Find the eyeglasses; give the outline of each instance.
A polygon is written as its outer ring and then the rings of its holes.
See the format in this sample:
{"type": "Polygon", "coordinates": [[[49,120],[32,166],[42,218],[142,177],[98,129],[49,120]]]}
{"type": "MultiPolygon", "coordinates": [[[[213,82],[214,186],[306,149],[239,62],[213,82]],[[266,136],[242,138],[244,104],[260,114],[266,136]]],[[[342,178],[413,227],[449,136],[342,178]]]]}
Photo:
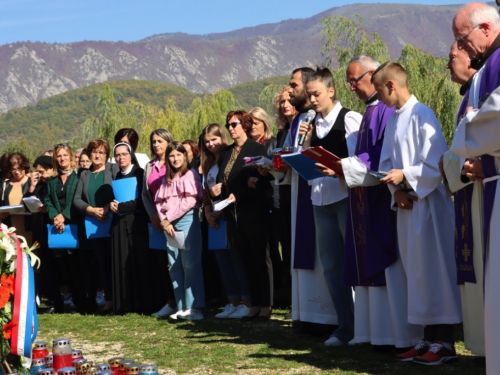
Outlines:
{"type": "Polygon", "coordinates": [[[115,160],[116,159],[124,157],[128,157],[126,156],[130,155],[130,153],[119,153],[121,154],[116,154],[115,156],[115,160]]]}
{"type": "Polygon", "coordinates": [[[230,127],[234,128],[233,129],[238,125],[242,123],[239,121],[235,121],[237,122],[228,123],[224,126],[229,130],[230,127]]]}
{"type": "Polygon", "coordinates": [[[479,28],[479,25],[476,25],[466,34],[462,36],[460,36],[456,38],[455,39],[456,42],[461,42],[465,41],[468,37],[475,29],[479,28]]]}
{"type": "Polygon", "coordinates": [[[11,169],[10,172],[13,173],[19,173],[23,171],[25,169],[19,168],[14,168],[16,169],[11,169]]]}
{"type": "Polygon", "coordinates": [[[69,143],[57,143],[59,144],[55,144],[54,147],[55,148],[61,148],[68,147],[69,145],[69,143]]]}
{"type": "Polygon", "coordinates": [[[347,81],[347,84],[351,87],[352,87],[358,83],[364,76],[370,72],[371,71],[367,71],[363,73],[363,74],[356,78],[350,79],[352,80],[347,81]]]}
{"type": "Polygon", "coordinates": [[[90,154],[99,155],[105,155],[105,152],[101,151],[94,150],[90,152],[92,153],[90,154]]]}

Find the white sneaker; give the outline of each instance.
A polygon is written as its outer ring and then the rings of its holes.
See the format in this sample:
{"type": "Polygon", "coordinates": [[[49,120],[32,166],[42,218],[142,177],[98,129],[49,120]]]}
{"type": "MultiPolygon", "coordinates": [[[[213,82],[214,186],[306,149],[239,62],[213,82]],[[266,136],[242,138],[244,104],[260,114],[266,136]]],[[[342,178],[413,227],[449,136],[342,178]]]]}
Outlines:
{"type": "Polygon", "coordinates": [[[187,320],[192,320],[190,321],[198,320],[202,320],[204,319],[204,315],[203,314],[200,310],[192,308],[192,309],[185,310],[182,315],[179,316],[180,319],[187,320]]]}
{"type": "Polygon", "coordinates": [[[335,336],[331,336],[329,339],[324,342],[324,345],[327,346],[341,346],[345,344],[335,336]]]}
{"type": "Polygon", "coordinates": [[[177,320],[184,314],[189,310],[180,310],[174,313],[169,316],[169,319],[176,320],[177,320]]]}
{"type": "Polygon", "coordinates": [[[230,319],[240,319],[248,315],[250,311],[250,308],[242,304],[241,304],[237,306],[236,311],[235,311],[226,318],[230,319]]]}
{"type": "Polygon", "coordinates": [[[153,317],[167,318],[168,317],[175,313],[176,311],[167,304],[158,311],[150,315],[153,317]]]}
{"type": "Polygon", "coordinates": [[[222,319],[226,319],[233,313],[237,310],[237,306],[235,306],[231,304],[227,304],[222,312],[219,313],[215,315],[215,318],[222,319]]]}

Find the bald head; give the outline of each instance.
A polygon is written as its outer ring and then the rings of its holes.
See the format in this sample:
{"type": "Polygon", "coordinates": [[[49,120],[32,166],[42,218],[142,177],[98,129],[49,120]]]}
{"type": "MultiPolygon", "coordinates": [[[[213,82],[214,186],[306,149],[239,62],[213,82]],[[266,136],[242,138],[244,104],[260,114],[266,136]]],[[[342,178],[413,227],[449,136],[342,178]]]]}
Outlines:
{"type": "Polygon", "coordinates": [[[496,9],[484,3],[474,2],[466,5],[458,11],[453,20],[452,27],[453,33],[455,38],[458,43],[458,47],[464,49],[469,55],[470,59],[477,59],[481,57],[492,44],[495,39],[500,32],[500,18],[496,9]]]}
{"type": "Polygon", "coordinates": [[[476,71],[476,70],[471,67],[471,61],[468,55],[464,50],[459,48],[457,42],[454,42],[450,49],[449,56],[449,60],[447,64],[446,68],[450,70],[450,78],[452,82],[464,85],[476,71]]]}

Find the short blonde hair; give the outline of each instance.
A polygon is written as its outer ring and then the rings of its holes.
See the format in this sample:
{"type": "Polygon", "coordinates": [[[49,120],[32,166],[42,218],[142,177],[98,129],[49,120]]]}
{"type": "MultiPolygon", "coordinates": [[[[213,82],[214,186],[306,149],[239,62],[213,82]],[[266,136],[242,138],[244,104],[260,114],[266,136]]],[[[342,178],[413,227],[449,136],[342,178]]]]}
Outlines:
{"type": "Polygon", "coordinates": [[[395,82],[402,87],[408,87],[408,77],[406,71],[403,66],[398,63],[389,61],[383,64],[378,68],[374,72],[371,79],[372,84],[384,84],[388,81],[391,80],[395,82]]]}
{"type": "Polygon", "coordinates": [[[267,112],[263,109],[259,107],[253,107],[248,113],[254,118],[263,122],[264,124],[265,129],[265,133],[264,137],[266,141],[267,140],[273,137],[270,121],[267,112]]]}

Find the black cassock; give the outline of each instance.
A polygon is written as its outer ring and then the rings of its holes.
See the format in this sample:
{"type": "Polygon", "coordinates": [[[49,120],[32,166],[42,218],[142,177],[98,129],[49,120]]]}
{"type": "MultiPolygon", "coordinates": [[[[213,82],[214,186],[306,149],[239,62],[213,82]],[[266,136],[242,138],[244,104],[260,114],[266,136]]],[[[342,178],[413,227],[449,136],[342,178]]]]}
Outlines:
{"type": "Polygon", "coordinates": [[[120,202],[118,206],[119,214],[114,214],[111,231],[112,249],[113,307],[114,312],[120,314],[129,312],[150,313],[154,310],[153,301],[153,276],[151,270],[153,265],[152,254],[149,248],[148,232],[147,225],[149,219],[144,208],[141,195],[144,171],[135,164],[129,174],[124,175],[120,172],[116,175],[116,180],[131,178],[137,178],[138,198],[127,202],[120,202]]]}

